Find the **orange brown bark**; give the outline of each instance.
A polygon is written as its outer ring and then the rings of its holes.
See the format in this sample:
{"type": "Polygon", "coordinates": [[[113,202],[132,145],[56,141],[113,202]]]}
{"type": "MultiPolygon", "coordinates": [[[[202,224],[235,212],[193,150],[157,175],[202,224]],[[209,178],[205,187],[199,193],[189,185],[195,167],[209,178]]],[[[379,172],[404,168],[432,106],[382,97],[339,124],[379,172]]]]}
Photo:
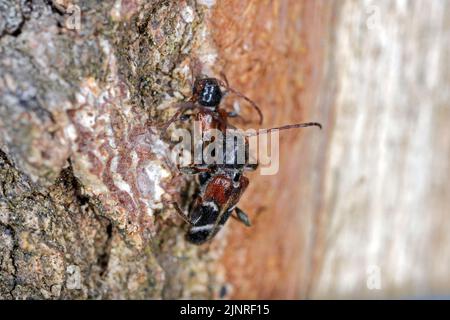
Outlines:
{"type": "MultiPolygon", "coordinates": [[[[322,80],[324,55],[333,15],[331,2],[325,1],[231,1],[218,1],[210,21],[214,39],[219,53],[219,66],[226,74],[232,86],[250,97],[261,106],[265,119],[263,128],[306,121],[324,121],[312,116],[320,116],[317,95],[322,80]]],[[[326,128],[323,132],[292,131],[280,133],[280,170],[275,176],[262,176],[257,173],[250,174],[250,185],[240,204],[249,214],[253,222],[253,228],[244,229],[234,221],[230,223],[229,244],[224,255],[223,262],[227,271],[227,278],[233,289],[232,297],[246,299],[275,298],[294,299],[307,295],[311,263],[316,263],[310,254],[313,237],[307,230],[319,209],[318,197],[306,199],[301,195],[311,195],[313,177],[309,174],[313,166],[321,165],[312,163],[314,159],[309,154],[313,142],[307,142],[315,135],[326,135],[326,128]],[[308,213],[300,211],[302,202],[310,202],[308,213]]],[[[245,111],[246,118],[257,119],[254,114],[245,111]]],[[[257,127],[256,119],[252,126],[257,127]]]]}

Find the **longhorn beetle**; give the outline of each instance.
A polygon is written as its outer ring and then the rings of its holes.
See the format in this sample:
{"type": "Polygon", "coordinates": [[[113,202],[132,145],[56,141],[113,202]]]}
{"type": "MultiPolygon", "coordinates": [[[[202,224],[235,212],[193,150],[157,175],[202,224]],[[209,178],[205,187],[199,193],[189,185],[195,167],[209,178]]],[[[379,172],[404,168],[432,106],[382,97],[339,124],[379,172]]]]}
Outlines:
{"type": "MultiPolygon", "coordinates": [[[[257,166],[247,162],[243,164],[203,164],[180,168],[180,171],[186,174],[197,174],[200,191],[190,205],[189,212],[186,216],[175,201],[173,205],[179,214],[190,226],[186,236],[189,242],[200,245],[212,239],[231,216],[247,226],[251,225],[248,217],[237,205],[249,182],[248,178],[244,176],[244,171],[255,170],[257,166]]],[[[189,101],[179,104],[180,110],[162,127],[163,134],[171,124],[179,119],[185,120],[183,114],[190,109],[198,109],[196,120],[201,122],[201,130],[204,132],[211,129],[219,129],[225,136],[227,128],[235,128],[228,123],[228,118],[237,116],[236,112],[227,112],[219,106],[224,95],[220,87],[222,87],[238,96],[249,102],[259,114],[261,124],[263,120],[263,115],[256,103],[229,86],[225,77],[225,83],[215,78],[206,77],[195,80],[192,97],[189,101]]],[[[320,123],[310,122],[271,128],[263,130],[255,134],[266,133],[276,130],[282,130],[314,126],[322,128],[320,123]]],[[[238,152],[236,145],[232,153],[238,152]]]]}

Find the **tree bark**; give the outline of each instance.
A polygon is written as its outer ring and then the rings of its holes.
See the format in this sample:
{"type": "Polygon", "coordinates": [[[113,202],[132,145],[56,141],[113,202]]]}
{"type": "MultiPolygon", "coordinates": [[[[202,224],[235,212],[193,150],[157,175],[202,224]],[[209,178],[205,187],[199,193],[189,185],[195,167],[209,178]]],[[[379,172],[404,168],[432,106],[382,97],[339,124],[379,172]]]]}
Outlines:
{"type": "Polygon", "coordinates": [[[209,7],[190,1],[104,1],[1,1],[1,15],[0,88],[1,169],[0,228],[1,245],[0,297],[7,299],[46,298],[212,298],[217,296],[222,282],[214,265],[221,244],[212,244],[207,249],[188,245],[183,239],[182,222],[164,205],[174,172],[166,163],[166,146],[156,130],[174,110],[168,107],[171,103],[190,97],[189,58],[200,44],[203,53],[208,54],[203,19],[209,7]]]}

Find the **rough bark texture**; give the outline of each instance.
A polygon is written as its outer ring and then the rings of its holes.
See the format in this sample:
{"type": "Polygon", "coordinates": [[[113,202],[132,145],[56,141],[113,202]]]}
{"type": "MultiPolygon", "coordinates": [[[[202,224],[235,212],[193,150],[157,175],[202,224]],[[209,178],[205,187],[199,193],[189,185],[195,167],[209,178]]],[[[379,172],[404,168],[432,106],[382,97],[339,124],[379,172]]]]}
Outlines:
{"type": "Polygon", "coordinates": [[[107,1],[103,2],[87,1],[1,1],[0,85],[1,173],[0,224],[1,246],[0,297],[5,298],[174,298],[188,297],[215,298],[220,290],[220,269],[214,262],[220,254],[220,242],[204,248],[193,247],[184,241],[182,223],[163,204],[171,189],[172,170],[167,163],[167,146],[154,130],[173,110],[167,108],[171,102],[186,99],[190,93],[189,74],[189,55],[209,55],[202,24],[207,7],[191,1],[107,1]],[[76,12],[81,11],[80,28],[72,28],[76,12]]]}
{"type": "MultiPolygon", "coordinates": [[[[407,295],[449,294],[448,197],[450,144],[448,128],[449,112],[449,1],[421,1],[300,1],[294,0],[258,1],[140,1],[0,0],[0,299],[41,298],[242,298],[395,297],[407,295]],[[313,120],[323,122],[324,131],[285,132],[281,137],[279,173],[275,176],[250,175],[251,182],[241,204],[255,225],[247,230],[232,220],[210,245],[196,247],[184,241],[184,225],[166,202],[175,199],[184,202],[194,186],[189,177],[179,177],[167,159],[170,143],[159,138],[158,128],[175,110],[169,105],[189,98],[192,60],[201,61],[203,73],[217,77],[223,70],[233,87],[253,98],[262,108],[266,120],[263,127],[313,120]],[[381,290],[368,290],[368,271],[380,272],[381,290]],[[77,10],[81,11],[80,29],[75,27],[77,10]]],[[[244,118],[255,119],[250,108],[242,107],[244,118]]]]}

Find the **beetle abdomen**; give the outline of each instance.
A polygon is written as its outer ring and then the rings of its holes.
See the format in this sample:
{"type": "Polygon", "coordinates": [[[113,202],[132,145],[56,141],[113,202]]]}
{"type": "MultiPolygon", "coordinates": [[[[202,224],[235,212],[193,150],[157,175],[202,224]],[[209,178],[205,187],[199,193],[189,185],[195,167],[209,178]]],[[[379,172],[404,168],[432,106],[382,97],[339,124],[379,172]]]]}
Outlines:
{"type": "Polygon", "coordinates": [[[218,207],[212,202],[199,206],[197,214],[201,216],[200,217],[189,230],[185,238],[190,242],[196,244],[202,244],[206,242],[213,237],[222,227],[226,222],[230,216],[232,211],[229,210],[220,216],[218,207]]]}

